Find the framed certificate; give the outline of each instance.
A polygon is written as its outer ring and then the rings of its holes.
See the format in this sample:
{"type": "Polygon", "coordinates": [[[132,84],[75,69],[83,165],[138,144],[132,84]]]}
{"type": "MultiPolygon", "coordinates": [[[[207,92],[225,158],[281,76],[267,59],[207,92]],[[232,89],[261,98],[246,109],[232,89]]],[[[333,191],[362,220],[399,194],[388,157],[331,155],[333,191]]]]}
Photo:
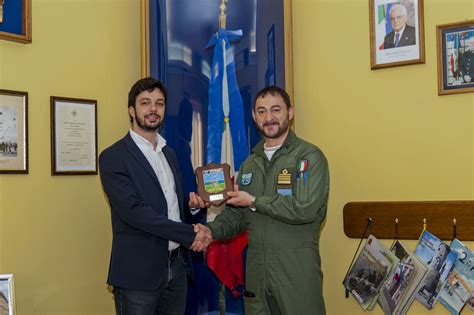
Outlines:
{"type": "Polygon", "coordinates": [[[197,168],[196,170],[197,186],[197,190],[200,197],[204,200],[217,207],[221,205],[230,198],[226,193],[233,190],[232,183],[230,176],[230,166],[227,164],[221,164],[211,163],[206,166],[197,168]]]}
{"type": "Polygon", "coordinates": [[[8,90],[0,90],[0,173],[21,174],[28,174],[28,93],[8,90]]]}
{"type": "Polygon", "coordinates": [[[51,152],[52,156],[51,175],[97,175],[97,100],[69,98],[63,97],[51,96],[51,152]]]}

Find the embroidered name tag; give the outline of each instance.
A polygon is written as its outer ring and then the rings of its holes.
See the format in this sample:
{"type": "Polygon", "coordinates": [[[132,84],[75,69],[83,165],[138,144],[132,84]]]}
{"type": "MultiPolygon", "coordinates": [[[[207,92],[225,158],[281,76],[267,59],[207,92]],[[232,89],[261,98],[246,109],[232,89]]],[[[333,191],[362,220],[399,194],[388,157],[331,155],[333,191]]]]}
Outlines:
{"type": "Polygon", "coordinates": [[[292,189],[290,188],[277,188],[277,192],[278,194],[286,196],[287,195],[292,195],[292,189]]]}

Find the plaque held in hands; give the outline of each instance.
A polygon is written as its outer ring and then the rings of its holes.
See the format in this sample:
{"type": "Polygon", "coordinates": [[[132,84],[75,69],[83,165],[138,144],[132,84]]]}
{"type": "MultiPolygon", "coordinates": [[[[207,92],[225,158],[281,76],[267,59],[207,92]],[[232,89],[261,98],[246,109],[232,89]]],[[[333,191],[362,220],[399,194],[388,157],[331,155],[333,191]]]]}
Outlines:
{"type": "Polygon", "coordinates": [[[227,196],[227,192],[233,190],[232,183],[230,176],[230,167],[227,163],[219,164],[212,162],[210,164],[196,169],[197,187],[197,191],[199,195],[204,201],[208,202],[212,205],[218,207],[231,198],[227,196]]]}

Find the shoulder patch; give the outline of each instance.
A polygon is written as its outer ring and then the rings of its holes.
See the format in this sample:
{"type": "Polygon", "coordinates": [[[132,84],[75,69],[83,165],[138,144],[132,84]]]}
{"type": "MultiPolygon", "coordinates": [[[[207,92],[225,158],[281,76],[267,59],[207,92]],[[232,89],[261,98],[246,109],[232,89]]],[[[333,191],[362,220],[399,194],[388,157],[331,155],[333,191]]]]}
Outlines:
{"type": "Polygon", "coordinates": [[[251,183],[252,179],[252,177],[253,173],[251,172],[249,173],[245,173],[241,175],[241,177],[240,184],[244,186],[249,185],[251,183]]]}

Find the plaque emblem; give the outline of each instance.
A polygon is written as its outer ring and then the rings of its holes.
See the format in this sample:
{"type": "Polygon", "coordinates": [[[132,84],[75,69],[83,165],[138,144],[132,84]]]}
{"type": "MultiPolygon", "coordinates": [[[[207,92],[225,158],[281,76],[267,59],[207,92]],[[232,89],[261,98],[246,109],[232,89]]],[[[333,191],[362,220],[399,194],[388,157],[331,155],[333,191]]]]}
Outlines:
{"type": "Polygon", "coordinates": [[[210,194],[222,192],[226,187],[224,177],[224,170],[221,168],[215,168],[217,169],[213,169],[205,170],[202,172],[205,191],[210,194]]]}

